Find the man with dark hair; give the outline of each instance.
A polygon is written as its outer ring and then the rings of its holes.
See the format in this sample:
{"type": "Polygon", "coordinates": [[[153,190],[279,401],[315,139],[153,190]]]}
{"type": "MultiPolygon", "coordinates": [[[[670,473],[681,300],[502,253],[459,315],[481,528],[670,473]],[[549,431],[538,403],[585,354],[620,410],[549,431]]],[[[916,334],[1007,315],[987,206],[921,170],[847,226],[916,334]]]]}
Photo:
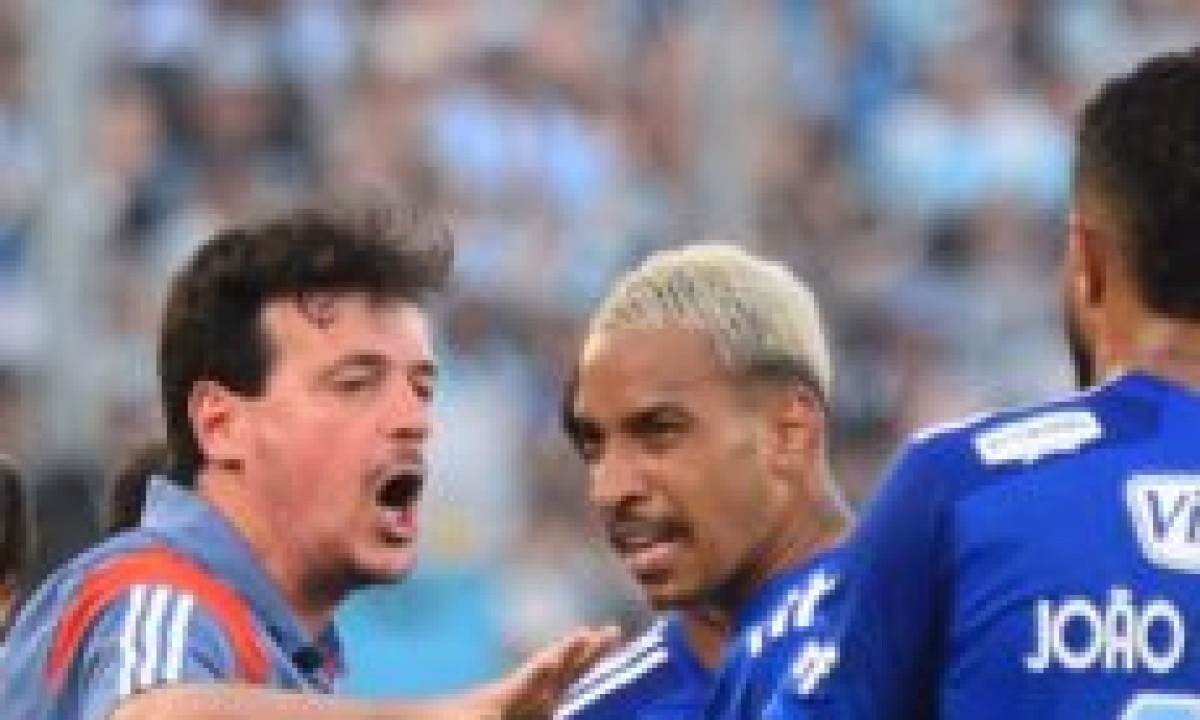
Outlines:
{"type": "Polygon", "coordinates": [[[413,564],[417,501],[425,481],[425,452],[436,369],[422,303],[447,277],[451,246],[444,226],[415,212],[382,205],[352,204],[298,210],[216,234],[174,278],[160,330],[159,366],[173,473],[149,486],[141,524],[84,554],[42,586],[14,625],[8,662],[0,672],[0,705],[9,719],[276,718],[544,718],[561,689],[611,640],[606,632],[580,632],[504,680],[460,697],[425,703],[360,703],[317,696],[331,691],[339,665],[339,643],[330,619],[339,603],[357,587],[401,578],[413,564]]]}
{"type": "Polygon", "coordinates": [[[1085,392],[1029,409],[1002,413],[918,438],[901,454],[848,547],[846,580],[828,605],[835,629],[827,639],[832,661],[818,667],[798,657],[796,674],[777,696],[767,718],[908,719],[936,717],[987,720],[1114,718],[1133,720],[1200,717],[1200,651],[1194,636],[1200,617],[1200,443],[1200,215],[1200,50],[1156,57],[1103,87],[1082,112],[1065,259],[1064,284],[1071,346],[1085,392]]]}
{"type": "Polygon", "coordinates": [[[29,560],[31,529],[30,525],[29,492],[17,467],[11,459],[0,455],[0,628],[3,628],[15,598],[18,581],[29,560]]]}

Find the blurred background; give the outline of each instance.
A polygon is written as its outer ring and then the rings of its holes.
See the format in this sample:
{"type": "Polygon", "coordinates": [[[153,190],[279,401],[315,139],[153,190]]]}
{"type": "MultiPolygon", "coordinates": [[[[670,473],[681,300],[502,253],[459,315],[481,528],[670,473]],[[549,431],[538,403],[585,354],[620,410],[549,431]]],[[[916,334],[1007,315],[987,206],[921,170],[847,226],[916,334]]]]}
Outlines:
{"type": "Polygon", "coordinates": [[[441,413],[446,420],[423,513],[424,563],[409,582],[360,594],[343,611],[351,692],[368,695],[437,692],[485,677],[579,621],[615,618],[632,627],[646,619],[634,592],[592,531],[583,503],[582,473],[558,427],[559,392],[584,319],[614,274],[654,249],[706,240],[736,240],[789,263],[816,286],[836,345],[836,468],[850,498],[863,499],[895,444],[916,428],[995,406],[1032,401],[1071,384],[1058,324],[1056,273],[1075,113],[1085,93],[1145,55],[1200,39],[1200,2],[1182,0],[0,0],[0,445],[28,467],[39,488],[40,574],[95,537],[103,479],[136,443],[160,433],[153,354],[158,307],[170,271],[212,231],[257,209],[327,189],[383,187],[449,212],[459,243],[455,292],[443,308],[441,413]]]}

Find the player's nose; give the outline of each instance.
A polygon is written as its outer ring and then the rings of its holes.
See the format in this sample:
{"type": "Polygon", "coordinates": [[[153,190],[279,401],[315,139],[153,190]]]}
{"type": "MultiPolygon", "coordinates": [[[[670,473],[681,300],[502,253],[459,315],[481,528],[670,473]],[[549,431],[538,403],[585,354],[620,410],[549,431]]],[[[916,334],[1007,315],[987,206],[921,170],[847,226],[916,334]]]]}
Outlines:
{"type": "Polygon", "coordinates": [[[393,385],[384,409],[383,418],[385,432],[390,436],[411,441],[415,440],[422,441],[428,437],[431,429],[431,402],[425,393],[412,382],[400,382],[393,385]]]}
{"type": "Polygon", "coordinates": [[[646,495],[647,487],[642,474],[635,459],[614,449],[595,461],[589,466],[589,501],[598,509],[605,512],[610,512],[621,506],[646,495]]]}

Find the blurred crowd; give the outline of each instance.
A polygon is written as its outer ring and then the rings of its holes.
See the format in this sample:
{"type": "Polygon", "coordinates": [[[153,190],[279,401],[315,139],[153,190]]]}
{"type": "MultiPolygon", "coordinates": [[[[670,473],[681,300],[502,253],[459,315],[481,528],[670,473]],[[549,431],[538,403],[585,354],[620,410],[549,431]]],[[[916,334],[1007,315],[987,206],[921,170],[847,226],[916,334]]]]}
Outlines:
{"type": "MultiPolygon", "coordinates": [[[[1071,382],[1058,325],[1056,269],[1069,173],[1072,119],[1082,95],[1141,56],[1200,38],[1200,3],[1183,0],[106,0],[85,125],[88,158],[70,191],[87,197],[87,242],[98,287],[107,370],[102,433],[86,461],[56,472],[83,483],[81,495],[43,501],[44,543],[80,542],[79,513],[96,481],[140,438],[158,434],[153,356],[157,304],[170,270],[213,230],[250,212],[317,193],[358,187],[385,188],[447,211],[459,240],[455,290],[444,306],[442,416],[423,519],[426,565],[408,587],[367,593],[347,607],[352,689],[367,693],[440,689],[482,675],[583,618],[642,618],[630,587],[588,528],[581,468],[558,430],[560,392],[584,318],[615,273],[654,248],[705,240],[737,240],[790,263],[816,286],[837,348],[836,466],[849,497],[862,499],[895,443],[916,428],[994,406],[1029,401],[1071,382]]],[[[38,214],[62,188],[47,183],[48,149],[34,103],[34,2],[0,0],[0,446],[42,468],[30,430],[46,377],[48,288],[36,268],[38,214]]]]}

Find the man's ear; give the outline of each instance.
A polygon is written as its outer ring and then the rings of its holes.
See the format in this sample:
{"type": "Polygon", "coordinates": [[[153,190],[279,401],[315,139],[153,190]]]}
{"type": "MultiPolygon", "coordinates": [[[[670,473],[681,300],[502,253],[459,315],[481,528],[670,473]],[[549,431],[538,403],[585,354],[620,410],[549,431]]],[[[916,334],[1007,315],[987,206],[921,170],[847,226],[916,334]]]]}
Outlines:
{"type": "Polygon", "coordinates": [[[241,430],[245,425],[244,399],[219,383],[211,380],[200,380],[193,385],[188,400],[188,414],[204,462],[221,467],[239,467],[242,457],[242,443],[244,439],[241,430]]]}
{"type": "Polygon", "coordinates": [[[1063,265],[1067,290],[1076,308],[1086,312],[1104,303],[1109,281],[1102,244],[1104,240],[1078,209],[1073,209],[1069,214],[1066,249],[1063,265]]]}
{"type": "Polygon", "coordinates": [[[5,618],[5,611],[15,593],[15,588],[16,582],[15,578],[0,578],[0,622],[5,618]]]}
{"type": "Polygon", "coordinates": [[[805,386],[797,386],[773,394],[769,401],[768,414],[770,447],[773,461],[790,465],[821,452],[825,414],[822,403],[815,392],[805,386]]]}

